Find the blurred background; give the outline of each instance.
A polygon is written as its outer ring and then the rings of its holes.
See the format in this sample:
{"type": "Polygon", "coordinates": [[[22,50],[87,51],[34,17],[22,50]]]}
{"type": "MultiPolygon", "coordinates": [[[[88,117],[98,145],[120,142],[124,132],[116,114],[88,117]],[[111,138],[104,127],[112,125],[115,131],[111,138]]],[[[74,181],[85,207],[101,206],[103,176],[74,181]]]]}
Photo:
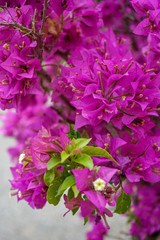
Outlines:
{"type": "MultiPolygon", "coordinates": [[[[28,206],[27,202],[21,200],[18,204],[16,197],[9,197],[10,187],[9,179],[13,179],[12,178],[9,167],[11,166],[9,155],[7,151],[8,148],[14,145],[14,141],[10,138],[0,135],[0,170],[1,168],[0,177],[0,240],[9,240],[13,239],[22,240],[45,240],[43,239],[50,240],[85,240],[85,235],[86,231],[91,229],[90,225],[83,226],[83,220],[78,216],[73,216],[69,212],[64,218],[63,215],[67,210],[64,206],[62,201],[59,206],[55,207],[52,205],[47,204],[43,209],[39,210],[34,210],[28,206]]],[[[112,240],[116,239],[123,240],[129,240],[130,236],[127,233],[129,227],[126,223],[126,218],[122,216],[115,214],[114,218],[108,219],[111,229],[106,239],[112,240]]]]}

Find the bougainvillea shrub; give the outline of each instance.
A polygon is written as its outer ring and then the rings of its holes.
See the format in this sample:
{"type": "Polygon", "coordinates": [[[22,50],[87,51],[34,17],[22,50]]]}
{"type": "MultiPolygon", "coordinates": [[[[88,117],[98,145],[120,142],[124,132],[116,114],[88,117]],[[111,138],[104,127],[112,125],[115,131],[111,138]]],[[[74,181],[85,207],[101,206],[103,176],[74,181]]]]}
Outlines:
{"type": "Polygon", "coordinates": [[[160,123],[159,119],[160,101],[160,0],[104,0],[100,1],[88,0],[24,0],[10,1],[0,1],[0,108],[6,112],[1,117],[3,124],[1,133],[16,139],[16,145],[8,150],[14,165],[11,169],[13,177],[10,181],[11,187],[11,196],[17,195],[18,201],[25,200],[32,208],[42,209],[46,203],[57,205],[61,199],[67,208],[65,215],[70,211],[74,214],[79,213],[84,219],[84,225],[88,221],[93,224],[93,229],[85,235],[87,240],[103,240],[110,229],[107,218],[114,217],[114,213],[127,215],[131,225],[130,234],[142,240],[160,236],[160,123]]]}

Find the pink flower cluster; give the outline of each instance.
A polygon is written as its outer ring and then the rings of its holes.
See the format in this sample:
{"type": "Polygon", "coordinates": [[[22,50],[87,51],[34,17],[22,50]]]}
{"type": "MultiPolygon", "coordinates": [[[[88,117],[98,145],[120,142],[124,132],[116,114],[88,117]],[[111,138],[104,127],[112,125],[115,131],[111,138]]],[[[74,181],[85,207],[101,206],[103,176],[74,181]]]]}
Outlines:
{"type": "Polygon", "coordinates": [[[160,20],[160,0],[104,0],[100,1],[88,0],[39,0],[23,0],[11,1],[7,0],[4,6],[4,1],[0,1],[0,106],[2,110],[9,109],[1,118],[4,124],[0,132],[16,139],[16,145],[8,150],[15,165],[11,170],[13,177],[11,184],[12,195],[17,195],[18,200],[26,200],[32,208],[42,208],[48,200],[49,204],[57,205],[63,195],[65,206],[74,214],[80,209],[85,224],[89,220],[93,225],[93,230],[86,234],[87,240],[103,240],[109,228],[106,218],[114,216],[109,206],[114,207],[116,213],[123,214],[129,210],[133,223],[131,227],[131,234],[139,236],[143,240],[148,236],[155,234],[159,235],[160,229],[157,220],[159,215],[158,192],[158,185],[160,181],[160,123],[159,119],[160,103],[160,52],[159,48],[160,40],[159,30],[160,20]],[[156,209],[151,218],[146,218],[154,209],[156,209]],[[151,192],[145,199],[147,191],[151,192]]]}
{"type": "Polygon", "coordinates": [[[130,210],[128,214],[129,216],[129,221],[131,222],[131,226],[130,233],[136,236],[139,236],[141,240],[142,239],[146,239],[147,236],[151,236],[154,235],[158,237],[160,229],[160,193],[159,184],[149,184],[149,185],[145,183],[133,183],[125,186],[127,190],[128,188],[128,192],[132,195],[133,201],[133,203],[130,210]],[[150,191],[147,190],[150,188],[150,191]]]}

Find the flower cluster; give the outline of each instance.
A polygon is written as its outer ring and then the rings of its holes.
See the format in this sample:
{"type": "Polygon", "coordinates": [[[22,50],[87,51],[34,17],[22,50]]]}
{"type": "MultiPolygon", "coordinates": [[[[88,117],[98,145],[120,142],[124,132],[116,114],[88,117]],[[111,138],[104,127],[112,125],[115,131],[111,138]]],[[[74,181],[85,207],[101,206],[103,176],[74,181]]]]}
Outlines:
{"type": "Polygon", "coordinates": [[[160,198],[160,193],[159,184],[153,184],[151,185],[140,183],[132,184],[128,184],[130,185],[126,187],[131,195],[132,193],[133,203],[129,212],[129,221],[131,222],[131,226],[130,233],[132,234],[140,237],[140,239],[146,239],[147,236],[152,236],[152,233],[153,234],[158,237],[160,229],[160,198]],[[150,188],[150,191],[148,191],[148,188],[150,188]]]}
{"type": "Polygon", "coordinates": [[[19,200],[23,199],[27,201],[32,208],[42,208],[45,204],[47,200],[46,195],[48,188],[44,181],[44,175],[47,169],[47,163],[50,158],[50,153],[61,152],[62,146],[58,143],[62,140],[54,136],[52,136],[50,131],[48,131],[43,127],[38,133],[32,140],[30,144],[26,148],[20,155],[19,160],[15,167],[12,167],[11,170],[14,180],[10,181],[13,190],[16,189],[18,190],[12,193],[11,192],[11,196],[16,194],[19,200]]]}
{"type": "Polygon", "coordinates": [[[93,229],[86,234],[87,240],[103,240],[110,227],[107,221],[107,217],[113,217],[113,211],[121,215],[129,211],[132,223],[130,233],[138,236],[143,240],[147,237],[160,232],[159,221],[159,194],[158,185],[160,181],[160,113],[160,54],[159,49],[160,37],[159,33],[160,11],[160,0],[104,0],[100,1],[88,0],[39,0],[21,0],[13,1],[7,0],[4,6],[4,1],[0,1],[0,106],[2,110],[9,109],[1,118],[4,123],[0,133],[16,138],[16,146],[8,149],[15,166],[10,169],[14,179],[10,181],[12,191],[11,195],[17,195],[18,201],[23,199],[27,201],[32,208],[43,208],[46,202],[56,206],[63,197],[66,208],[74,214],[79,210],[85,223],[89,220],[93,225],[93,229]]]}
{"type": "Polygon", "coordinates": [[[0,105],[2,109],[16,107],[19,102],[21,97],[30,94],[38,94],[41,92],[41,88],[38,83],[37,72],[41,70],[41,64],[37,56],[34,55],[33,52],[37,45],[37,41],[31,41],[31,33],[28,31],[32,23],[31,15],[33,15],[33,9],[31,5],[27,5],[20,8],[11,8],[5,7],[0,13],[1,28],[0,35],[1,40],[0,49],[1,47],[0,66],[1,75],[0,84],[0,105]],[[14,30],[19,28],[19,31],[14,30]]]}

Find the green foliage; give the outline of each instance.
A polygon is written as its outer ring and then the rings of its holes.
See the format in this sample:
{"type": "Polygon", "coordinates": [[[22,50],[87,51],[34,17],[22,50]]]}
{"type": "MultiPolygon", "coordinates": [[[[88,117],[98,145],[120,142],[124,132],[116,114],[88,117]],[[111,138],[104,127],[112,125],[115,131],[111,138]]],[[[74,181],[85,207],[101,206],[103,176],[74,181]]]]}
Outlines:
{"type": "Polygon", "coordinates": [[[59,188],[58,191],[57,196],[63,194],[66,189],[71,186],[75,184],[75,179],[74,175],[71,175],[66,178],[64,180],[62,184],[59,188]]]}
{"type": "Polygon", "coordinates": [[[124,190],[122,187],[121,194],[117,199],[115,213],[122,214],[126,213],[129,209],[131,204],[131,198],[129,194],[124,192],[124,190]]]}
{"type": "Polygon", "coordinates": [[[56,166],[61,162],[61,160],[60,156],[56,155],[57,156],[53,156],[49,161],[47,165],[47,169],[50,170],[56,166]]]}
{"type": "Polygon", "coordinates": [[[85,129],[82,135],[82,138],[89,138],[89,136],[86,130],[85,129]]]}
{"type": "Polygon", "coordinates": [[[57,197],[58,190],[60,186],[64,180],[64,178],[63,177],[59,177],[55,179],[50,186],[47,192],[47,200],[49,203],[54,205],[55,207],[58,204],[62,195],[58,195],[57,197]]]}
{"type": "Polygon", "coordinates": [[[82,225],[86,225],[86,224],[88,221],[88,216],[84,217],[84,224],[82,225]]]}
{"type": "Polygon", "coordinates": [[[112,157],[106,150],[99,147],[87,146],[86,146],[82,149],[82,153],[85,153],[91,156],[100,157],[104,157],[108,159],[110,159],[115,162],[115,163],[119,165],[116,161],[116,160],[112,158],[112,157]]]}
{"type": "Polygon", "coordinates": [[[128,218],[127,223],[130,223],[136,219],[136,215],[135,217],[134,215],[130,210],[127,215],[128,218]]]}
{"type": "Polygon", "coordinates": [[[82,165],[85,167],[89,168],[91,171],[93,168],[93,162],[92,158],[88,155],[86,154],[82,154],[82,156],[78,157],[73,159],[73,161],[82,165]]]}
{"type": "Polygon", "coordinates": [[[74,195],[75,199],[78,195],[79,193],[79,190],[78,190],[76,185],[73,185],[72,188],[74,195]]]}
{"type": "Polygon", "coordinates": [[[71,210],[73,215],[77,214],[76,213],[79,209],[79,207],[76,208],[71,210]]]}
{"type": "Polygon", "coordinates": [[[23,167],[27,166],[29,162],[28,161],[24,161],[23,166],[23,167]]]}
{"type": "Polygon", "coordinates": [[[49,186],[50,186],[50,185],[53,181],[55,177],[55,170],[53,169],[49,170],[44,174],[44,180],[46,185],[49,186]]]}
{"type": "Polygon", "coordinates": [[[121,181],[121,183],[126,180],[126,176],[125,175],[121,175],[120,177],[121,181]]]}
{"type": "Polygon", "coordinates": [[[71,139],[76,138],[74,139],[80,138],[81,138],[81,137],[80,133],[76,130],[74,130],[74,126],[75,125],[71,124],[69,126],[69,133],[68,131],[67,136],[71,139]]]}
{"type": "Polygon", "coordinates": [[[74,149],[78,148],[82,148],[86,146],[87,144],[88,146],[88,144],[91,140],[91,138],[88,139],[84,138],[80,138],[78,139],[74,139],[75,145],[74,144],[74,149]]]}
{"type": "MultiPolygon", "coordinates": [[[[47,198],[48,202],[56,206],[59,202],[61,197],[67,189],[67,197],[69,202],[74,198],[80,196],[85,200],[89,200],[85,195],[81,195],[78,190],[75,181],[75,177],[72,173],[72,169],[83,168],[83,167],[92,170],[94,167],[92,156],[100,157],[104,157],[112,161],[116,162],[108,152],[100,147],[88,146],[92,138],[85,137],[81,137],[79,132],[73,129],[73,125],[70,125],[70,130],[68,134],[71,140],[67,146],[66,144],[65,150],[60,153],[62,154],[57,154],[52,156],[47,165],[47,171],[44,176],[44,180],[46,184],[49,188],[48,187],[47,198]],[[57,167],[62,167],[63,171],[57,171],[57,167]]],[[[122,205],[128,199],[128,195],[124,193],[123,189],[121,195],[117,200],[116,213],[122,213],[126,211],[126,207],[122,205]]],[[[78,211],[79,207],[75,206],[74,205],[74,209],[71,210],[73,215],[78,211]]],[[[88,222],[88,217],[84,217],[84,225],[88,222]]],[[[99,167],[95,167],[98,171],[99,167]]]]}
{"type": "Polygon", "coordinates": [[[76,139],[72,139],[72,140],[69,145],[66,146],[66,149],[65,149],[68,154],[69,154],[73,153],[73,155],[75,151],[73,150],[80,149],[81,149],[88,144],[91,140],[91,138],[89,139],[83,138],[80,138],[76,139]]]}
{"type": "Polygon", "coordinates": [[[73,188],[69,188],[67,195],[68,201],[69,201],[74,197],[74,193],[72,189],[73,188]]]}
{"type": "Polygon", "coordinates": [[[68,152],[62,151],[61,156],[61,161],[62,163],[69,158],[70,154],[66,153],[68,152]]]}

